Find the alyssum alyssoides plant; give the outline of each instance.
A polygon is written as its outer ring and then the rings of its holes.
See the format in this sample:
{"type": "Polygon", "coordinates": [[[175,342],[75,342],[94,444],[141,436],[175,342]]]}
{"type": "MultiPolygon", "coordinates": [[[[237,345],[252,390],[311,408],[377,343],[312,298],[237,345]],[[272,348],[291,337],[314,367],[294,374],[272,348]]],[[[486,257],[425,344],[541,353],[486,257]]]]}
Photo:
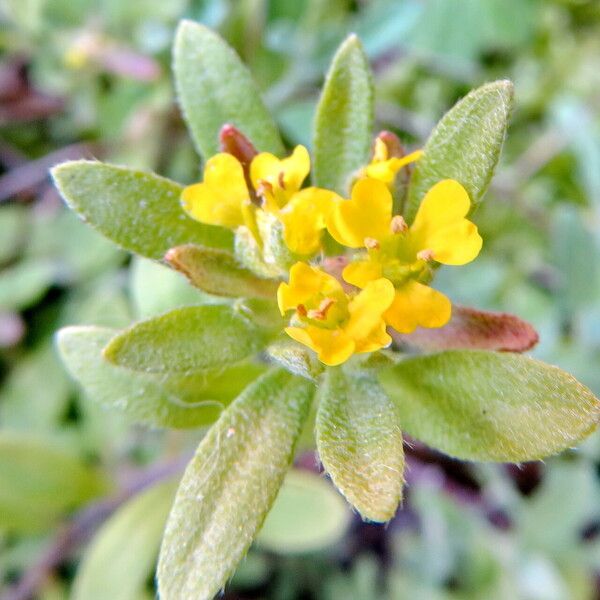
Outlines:
{"type": "Polygon", "coordinates": [[[505,134],[512,96],[512,83],[498,80],[473,91],[444,116],[422,150],[407,155],[394,134],[373,132],[373,92],[368,63],[356,36],[349,37],[335,54],[316,112],[312,155],[301,145],[287,152],[248,72],[233,51],[214,33],[200,25],[184,21],[176,33],[174,71],[179,100],[192,136],[205,161],[201,182],[185,187],[155,175],[97,162],[73,161],[54,168],[53,177],[68,205],[95,228],[122,247],[176,269],[211,297],[209,302],[178,308],[119,332],[93,327],[66,328],[58,336],[59,348],[71,372],[105,404],[114,404],[137,420],[159,426],[189,428],[212,424],[184,473],[166,528],[158,565],[159,593],[164,600],[210,598],[219,592],[249,548],[275,498],[293,456],[296,442],[311,413],[319,457],[334,484],[364,519],[383,522],[392,518],[402,497],[404,459],[401,430],[452,456],[475,461],[521,461],[537,459],[574,445],[597,427],[600,405],[591,392],[563,371],[519,354],[537,342],[536,332],[519,318],[455,306],[432,285],[438,266],[459,266],[476,259],[483,242],[471,216],[489,184],[505,134]]]}

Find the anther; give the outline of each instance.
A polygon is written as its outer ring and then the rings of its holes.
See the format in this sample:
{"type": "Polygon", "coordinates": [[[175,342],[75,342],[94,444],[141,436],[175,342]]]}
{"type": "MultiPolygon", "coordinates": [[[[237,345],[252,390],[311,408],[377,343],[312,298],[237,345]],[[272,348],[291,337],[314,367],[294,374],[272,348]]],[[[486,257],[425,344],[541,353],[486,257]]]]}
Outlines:
{"type": "Polygon", "coordinates": [[[286,188],[284,177],[284,172],[282,171],[280,171],[278,177],[278,182],[280,187],[285,190],[286,188]]]}
{"type": "Polygon", "coordinates": [[[272,193],[273,189],[272,185],[269,181],[262,179],[257,182],[259,183],[258,184],[256,190],[257,194],[261,196],[264,196],[266,192],[272,193]]]}
{"type": "Polygon", "coordinates": [[[395,215],[391,221],[390,227],[393,234],[398,234],[405,233],[409,229],[408,225],[402,215],[395,215]]]}
{"type": "Polygon", "coordinates": [[[309,310],[307,313],[307,317],[311,319],[320,320],[325,320],[327,316],[327,313],[331,307],[335,302],[335,300],[331,298],[324,298],[321,302],[318,309],[309,310]]]}
{"type": "Polygon", "coordinates": [[[379,241],[375,239],[370,237],[366,237],[364,240],[364,246],[368,249],[379,249],[380,247],[379,241]]]}
{"type": "Polygon", "coordinates": [[[424,260],[422,261],[428,262],[432,261],[434,258],[434,254],[433,250],[429,249],[423,249],[417,253],[417,259],[424,260]]]}
{"type": "Polygon", "coordinates": [[[307,315],[307,311],[306,307],[302,304],[298,304],[296,308],[297,313],[302,317],[306,317],[307,315]]]}

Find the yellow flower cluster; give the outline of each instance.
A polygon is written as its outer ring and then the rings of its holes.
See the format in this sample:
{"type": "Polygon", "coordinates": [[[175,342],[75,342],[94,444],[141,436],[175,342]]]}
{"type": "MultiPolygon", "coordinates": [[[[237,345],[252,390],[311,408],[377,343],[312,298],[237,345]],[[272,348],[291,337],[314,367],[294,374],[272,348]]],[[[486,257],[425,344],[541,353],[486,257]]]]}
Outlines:
{"type": "Polygon", "coordinates": [[[329,190],[302,186],[310,170],[310,158],[307,149],[298,145],[289,157],[281,160],[269,153],[255,154],[246,169],[234,155],[226,153],[217,154],[206,163],[203,182],[185,188],[182,197],[183,208],[200,222],[232,228],[247,227],[262,248],[257,221],[260,211],[271,212],[283,226],[283,238],[290,251],[307,258],[291,266],[288,281],[280,283],[277,300],[282,316],[293,310],[290,325],[284,330],[291,338],[315,351],[322,362],[333,366],[345,362],[352,354],[376,351],[392,343],[385,327],[389,326],[401,333],[410,333],[417,327],[442,327],[451,317],[451,302],[445,295],[430,287],[434,264],[463,265],[473,260],[481,250],[482,240],[475,225],[466,218],[472,204],[466,191],[456,180],[442,180],[432,187],[423,198],[414,221],[409,225],[400,214],[394,215],[392,190],[398,170],[421,157],[421,150],[403,157],[390,156],[387,144],[378,136],[371,162],[358,173],[348,200],[329,190]],[[340,280],[322,268],[307,262],[318,253],[323,256],[322,242],[325,231],[340,244],[355,251],[340,280]]]}

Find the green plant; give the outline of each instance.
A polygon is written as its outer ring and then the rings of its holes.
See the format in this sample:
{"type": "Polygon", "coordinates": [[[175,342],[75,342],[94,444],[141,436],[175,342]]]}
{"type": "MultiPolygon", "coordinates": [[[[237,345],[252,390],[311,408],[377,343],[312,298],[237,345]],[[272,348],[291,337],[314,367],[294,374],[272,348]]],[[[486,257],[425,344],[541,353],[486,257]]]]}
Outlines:
{"type": "MultiPolygon", "coordinates": [[[[481,244],[465,212],[483,198],[500,154],[512,101],[512,84],[502,80],[474,90],[441,119],[411,171],[406,167],[399,141],[385,132],[377,136],[371,161],[373,93],[368,63],[357,38],[351,35],[336,53],[317,109],[313,158],[315,187],[301,189],[302,175],[291,190],[287,170],[270,179],[269,164],[281,170],[283,162],[272,156],[258,180],[252,176],[256,150],[279,153],[284,146],[246,70],[234,52],[214,32],[194,23],[182,22],[176,38],[174,67],[179,99],[193,139],[207,161],[204,183],[184,188],[157,175],[96,162],[77,161],[62,164],[52,172],[64,200],[86,221],[122,248],[181,270],[204,294],[198,301],[119,331],[95,327],[70,327],[58,333],[58,346],[69,371],[102,403],[117,406],[140,422],[166,427],[189,428],[212,424],[185,473],[167,523],[158,568],[159,590],[163,598],[210,598],[223,587],[250,546],[276,496],[314,405],[316,446],[333,483],[366,520],[388,521],[402,498],[403,468],[402,430],[451,455],[468,460],[515,462],[540,458],[571,446],[594,430],[600,413],[600,404],[590,391],[561,370],[520,355],[538,340],[532,328],[515,317],[455,307],[449,324],[449,302],[429,286],[441,263],[461,264],[475,257],[481,244]],[[415,240],[435,238],[423,233],[455,201],[448,191],[448,206],[429,213],[429,221],[419,230],[419,216],[431,191],[451,179],[457,196],[467,202],[444,239],[459,240],[451,249],[415,245],[415,261],[392,273],[382,255],[389,232],[415,240]],[[393,218],[379,237],[357,235],[363,220],[346,215],[365,187],[374,203],[377,196],[393,218]],[[323,287],[313,305],[293,300],[296,272],[308,277],[317,272],[323,287]],[[346,263],[351,255],[381,270],[375,281],[350,281],[364,291],[348,290],[346,263]],[[390,181],[364,184],[379,162],[393,171],[390,181]],[[401,316],[411,315],[412,322],[388,316],[393,297],[403,300],[401,316]],[[294,307],[293,327],[287,327],[276,305],[283,311],[294,307]],[[385,325],[393,318],[392,347],[385,325]],[[462,245],[469,250],[459,259],[454,253],[462,245]],[[218,173],[213,189],[209,173],[218,173]]],[[[303,158],[295,153],[286,165],[291,174],[301,171],[303,158]]]]}

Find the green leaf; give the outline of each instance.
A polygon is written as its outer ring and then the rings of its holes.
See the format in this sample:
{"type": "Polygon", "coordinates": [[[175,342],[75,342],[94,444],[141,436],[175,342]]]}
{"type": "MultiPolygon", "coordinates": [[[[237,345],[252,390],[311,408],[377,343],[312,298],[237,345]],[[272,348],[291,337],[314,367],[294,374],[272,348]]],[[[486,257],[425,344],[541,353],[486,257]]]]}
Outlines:
{"type": "Polygon", "coordinates": [[[193,428],[212,423],[218,418],[223,408],[242,391],[244,387],[264,371],[264,366],[251,363],[235,365],[227,368],[220,367],[214,370],[189,373],[156,374],[129,370],[112,364],[102,356],[102,350],[115,334],[115,330],[97,327],[66,327],[57,334],[57,345],[62,359],[70,373],[83,387],[92,400],[107,408],[123,411],[136,422],[162,427],[193,428]]]}
{"type": "Polygon", "coordinates": [[[275,368],[264,375],[247,389],[224,413],[200,444],[182,479],[166,529],[160,553],[158,571],[159,593],[162,598],[193,598],[197,600],[210,600],[224,586],[247,551],[275,499],[293,455],[295,444],[305,419],[313,393],[313,384],[275,368]]]}
{"type": "Polygon", "coordinates": [[[161,259],[169,248],[187,243],[196,243],[223,248],[231,248],[233,234],[224,228],[202,224],[188,217],[180,207],[179,199],[182,189],[178,184],[148,172],[138,171],[98,162],[81,160],[63,163],[51,170],[55,184],[68,205],[86,221],[105,236],[124,248],[150,258],[161,259]]]}
{"type": "Polygon", "coordinates": [[[427,356],[408,359],[379,375],[384,388],[397,405],[401,415],[403,429],[412,436],[452,456],[468,460],[518,462],[538,459],[571,447],[594,431],[600,418],[600,402],[588,389],[562,370],[522,355],[473,350],[443,352],[427,356]]]}
{"type": "Polygon", "coordinates": [[[406,213],[407,220],[412,221],[426,192],[439,181],[448,178],[455,179],[467,189],[474,207],[479,203],[491,180],[499,158],[506,132],[513,96],[513,84],[506,80],[500,80],[480,87],[472,91],[452,108],[439,122],[430,136],[424,148],[424,156],[416,163],[409,189],[406,213]]]}
{"type": "Polygon", "coordinates": [[[347,195],[353,174],[361,167],[367,163],[373,134],[374,95],[370,68],[359,39],[354,35],[350,35],[339,48],[332,61],[316,111],[314,138],[314,156],[313,177],[316,185],[334,190],[343,195],[347,195]]]}
{"type": "Polygon", "coordinates": [[[122,506],[99,530],[85,553],[73,584],[71,600],[133,600],[144,589],[154,567],[167,517],[175,494],[176,485],[172,480],[159,484],[137,495],[122,506]]]}
{"type": "Polygon", "coordinates": [[[276,298],[279,281],[259,278],[250,271],[242,267],[230,253],[221,250],[206,248],[190,244],[173,248],[166,253],[165,259],[171,266],[185,275],[193,285],[208,293],[219,296],[238,297],[276,298]]]}
{"type": "Polygon", "coordinates": [[[267,355],[281,366],[292,373],[306,378],[312,381],[316,381],[317,377],[323,372],[323,366],[308,349],[293,341],[288,339],[281,339],[274,342],[267,347],[267,355]]]}
{"type": "Polygon", "coordinates": [[[54,525],[58,519],[69,511],[103,492],[105,488],[105,481],[97,471],[87,466],[78,458],[49,442],[20,433],[4,431],[0,435],[0,531],[6,531],[24,533],[34,533],[46,530],[54,525]]]}
{"type": "Polygon", "coordinates": [[[283,153],[283,146],[274,122],[263,103],[258,90],[249,72],[233,49],[228,46],[217,34],[201,24],[186,20],[180,23],[175,37],[173,65],[177,92],[184,116],[196,146],[205,159],[219,152],[218,135],[223,124],[232,124],[248,137],[259,150],[279,154],[283,153]]]}
{"type": "Polygon", "coordinates": [[[339,368],[327,370],[325,380],[320,392],[320,402],[317,415],[316,430],[317,447],[321,461],[336,486],[363,518],[373,521],[384,522],[392,518],[402,497],[404,458],[399,412],[374,378],[366,374],[346,373],[339,368]]]}
{"type": "Polygon", "coordinates": [[[183,372],[220,367],[240,361],[261,349],[264,341],[262,332],[228,305],[205,305],[179,308],[162,315],[138,323],[114,337],[104,350],[104,356],[113,363],[135,370],[154,372],[183,372]]]}
{"type": "Polygon", "coordinates": [[[257,539],[258,544],[265,549],[279,553],[293,553],[316,552],[338,543],[342,538],[349,524],[351,514],[343,500],[326,480],[316,474],[305,471],[291,470],[286,477],[275,502],[268,515],[257,539]]]}

